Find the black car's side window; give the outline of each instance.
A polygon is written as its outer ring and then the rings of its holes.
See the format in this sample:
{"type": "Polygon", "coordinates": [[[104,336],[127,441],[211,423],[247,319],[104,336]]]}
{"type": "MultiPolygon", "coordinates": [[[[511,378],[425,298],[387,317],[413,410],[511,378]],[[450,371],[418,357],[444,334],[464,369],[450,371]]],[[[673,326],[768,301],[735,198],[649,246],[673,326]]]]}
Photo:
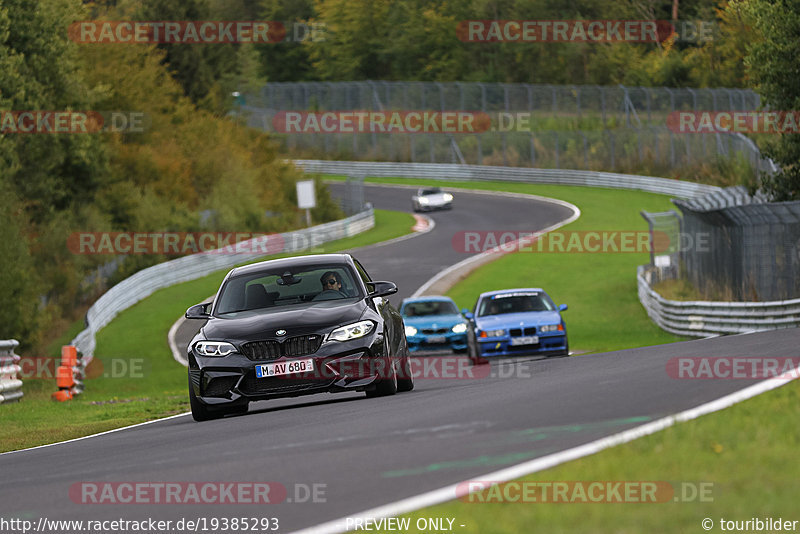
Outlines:
{"type": "Polygon", "coordinates": [[[372,291],[373,288],[371,283],[372,279],[371,278],[358,261],[354,259],[354,263],[357,271],[365,286],[368,292],[372,291]]]}

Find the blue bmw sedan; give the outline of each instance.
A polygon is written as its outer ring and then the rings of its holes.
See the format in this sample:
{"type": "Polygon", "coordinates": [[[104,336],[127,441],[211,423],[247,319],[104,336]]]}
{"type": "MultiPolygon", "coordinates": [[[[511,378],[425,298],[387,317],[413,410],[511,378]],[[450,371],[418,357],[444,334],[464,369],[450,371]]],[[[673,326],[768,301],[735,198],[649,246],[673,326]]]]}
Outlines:
{"type": "Polygon", "coordinates": [[[524,354],[540,354],[568,355],[569,351],[566,326],[560,312],[567,310],[567,304],[556,306],[548,295],[540,288],[527,288],[523,289],[509,289],[482,293],[477,300],[473,313],[466,314],[472,325],[471,337],[474,345],[474,358],[478,358],[524,354]]]}
{"type": "Polygon", "coordinates": [[[448,297],[440,296],[426,296],[406,299],[401,306],[400,310],[405,326],[405,332],[408,345],[410,351],[431,350],[451,350],[455,352],[467,352],[467,322],[461,314],[453,300],[448,297]]]}

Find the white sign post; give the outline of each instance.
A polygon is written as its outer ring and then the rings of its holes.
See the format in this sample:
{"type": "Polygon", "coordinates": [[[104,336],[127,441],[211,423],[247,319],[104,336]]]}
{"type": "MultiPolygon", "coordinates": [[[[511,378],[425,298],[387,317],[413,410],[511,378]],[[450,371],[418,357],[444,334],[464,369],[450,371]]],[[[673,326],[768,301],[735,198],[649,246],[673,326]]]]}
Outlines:
{"type": "Polygon", "coordinates": [[[298,208],[306,210],[306,223],[309,228],[311,225],[311,218],[310,209],[316,207],[316,202],[314,184],[313,180],[307,180],[305,181],[299,181],[296,183],[298,203],[298,208]]]}

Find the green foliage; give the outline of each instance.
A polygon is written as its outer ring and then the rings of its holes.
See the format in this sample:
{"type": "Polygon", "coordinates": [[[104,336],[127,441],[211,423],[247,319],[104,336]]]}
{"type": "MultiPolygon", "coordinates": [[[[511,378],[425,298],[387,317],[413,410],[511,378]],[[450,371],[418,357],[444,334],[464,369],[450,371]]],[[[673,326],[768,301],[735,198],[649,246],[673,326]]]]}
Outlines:
{"type": "MultiPolygon", "coordinates": [[[[795,111],[800,109],[800,85],[797,80],[800,67],[800,0],[754,0],[740,1],[731,3],[731,9],[742,12],[758,34],[749,47],[745,61],[757,90],[764,98],[766,105],[777,111],[795,111]]],[[[776,175],[762,177],[762,188],[777,201],[796,200],[800,198],[800,134],[781,134],[777,139],[767,144],[765,154],[781,165],[781,171],[776,175]]]]}
{"type": "MultiPolygon", "coordinates": [[[[66,247],[69,236],[76,232],[119,231],[193,231],[206,229],[239,232],[280,232],[299,226],[302,218],[293,198],[295,183],[303,174],[277,159],[277,152],[267,136],[219,115],[226,106],[226,85],[239,84],[239,59],[248,54],[250,71],[257,71],[254,49],[228,47],[161,50],[158,46],[81,45],[68,40],[66,29],[73,21],[90,19],[90,14],[130,16],[143,6],[135,2],[90,3],[84,11],[79,0],[50,0],[33,4],[23,0],[5,0],[0,9],[0,110],[65,110],[138,112],[145,115],[143,132],[34,135],[7,134],[0,137],[0,191],[3,195],[0,255],[0,286],[5,306],[0,314],[1,338],[19,338],[32,351],[47,343],[44,335],[58,334],[56,326],[77,316],[105,287],[96,283],[94,269],[116,258],[75,254],[66,247]],[[228,69],[229,51],[234,65],[228,69]]],[[[220,4],[200,0],[182,5],[150,1],[151,16],[171,19],[213,17],[220,4]]],[[[168,257],[127,256],[112,282],[168,257]]],[[[321,188],[314,221],[324,222],[343,215],[321,188]]]]}

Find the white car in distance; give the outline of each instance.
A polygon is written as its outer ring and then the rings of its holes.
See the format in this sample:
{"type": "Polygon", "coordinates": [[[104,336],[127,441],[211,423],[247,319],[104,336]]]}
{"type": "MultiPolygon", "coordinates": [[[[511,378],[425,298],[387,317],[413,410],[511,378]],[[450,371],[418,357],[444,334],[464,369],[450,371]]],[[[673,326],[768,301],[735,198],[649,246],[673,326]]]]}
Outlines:
{"type": "Polygon", "coordinates": [[[453,197],[451,193],[445,192],[437,187],[426,187],[418,190],[416,195],[412,196],[412,207],[414,212],[437,210],[438,209],[452,209],[453,197]]]}

